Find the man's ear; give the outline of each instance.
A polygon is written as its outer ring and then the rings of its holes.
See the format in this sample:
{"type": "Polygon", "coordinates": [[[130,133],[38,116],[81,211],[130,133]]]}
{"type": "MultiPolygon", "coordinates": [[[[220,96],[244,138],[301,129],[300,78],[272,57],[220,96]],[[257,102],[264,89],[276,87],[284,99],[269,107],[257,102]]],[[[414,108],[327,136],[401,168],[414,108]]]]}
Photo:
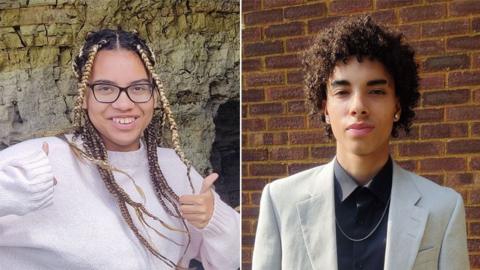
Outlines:
{"type": "Polygon", "coordinates": [[[323,114],[325,119],[325,122],[328,124],[330,124],[330,122],[328,110],[326,104],[326,100],[323,100],[322,103],[323,114]]]}

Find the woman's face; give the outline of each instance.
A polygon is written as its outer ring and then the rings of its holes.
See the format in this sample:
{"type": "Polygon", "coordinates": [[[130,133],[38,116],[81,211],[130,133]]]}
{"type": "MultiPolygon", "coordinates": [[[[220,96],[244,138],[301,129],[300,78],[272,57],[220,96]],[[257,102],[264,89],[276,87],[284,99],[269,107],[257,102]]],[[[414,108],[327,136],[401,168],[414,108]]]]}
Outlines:
{"type": "MultiPolygon", "coordinates": [[[[111,103],[101,103],[96,100],[93,94],[93,90],[89,87],[84,101],[83,108],[87,110],[88,116],[92,123],[99,132],[107,149],[111,151],[132,151],[139,148],[139,140],[143,132],[150,122],[153,116],[156,96],[152,97],[148,102],[142,103],[134,103],[127,95],[124,90],[115,102],[111,103]]],[[[142,61],[138,55],[134,52],[123,49],[116,49],[112,50],[102,50],[97,53],[94,61],[90,78],[89,84],[105,83],[122,87],[127,87],[133,85],[150,82],[148,74],[142,61]]]]}

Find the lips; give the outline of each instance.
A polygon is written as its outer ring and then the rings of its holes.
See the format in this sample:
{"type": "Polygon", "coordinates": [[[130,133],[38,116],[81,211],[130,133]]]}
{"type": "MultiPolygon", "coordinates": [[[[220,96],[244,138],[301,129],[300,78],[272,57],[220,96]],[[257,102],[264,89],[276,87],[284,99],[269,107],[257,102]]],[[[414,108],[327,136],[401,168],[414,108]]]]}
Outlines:
{"type": "Polygon", "coordinates": [[[370,133],[374,128],[374,126],[373,125],[361,122],[359,123],[355,123],[347,127],[347,132],[353,135],[354,136],[364,136],[370,133]]]}

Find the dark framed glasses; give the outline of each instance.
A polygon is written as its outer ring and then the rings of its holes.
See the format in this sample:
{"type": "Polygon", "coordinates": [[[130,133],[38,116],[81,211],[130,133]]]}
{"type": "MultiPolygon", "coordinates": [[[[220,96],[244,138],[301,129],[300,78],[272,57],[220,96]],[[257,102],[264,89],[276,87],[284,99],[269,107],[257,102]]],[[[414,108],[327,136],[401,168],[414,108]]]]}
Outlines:
{"type": "Polygon", "coordinates": [[[103,103],[114,103],[119,98],[121,93],[125,92],[127,96],[132,102],[137,103],[146,103],[152,98],[153,94],[154,86],[150,83],[143,83],[133,84],[126,87],[122,87],[115,85],[107,83],[95,83],[86,85],[92,90],[94,97],[98,102],[103,103]]]}

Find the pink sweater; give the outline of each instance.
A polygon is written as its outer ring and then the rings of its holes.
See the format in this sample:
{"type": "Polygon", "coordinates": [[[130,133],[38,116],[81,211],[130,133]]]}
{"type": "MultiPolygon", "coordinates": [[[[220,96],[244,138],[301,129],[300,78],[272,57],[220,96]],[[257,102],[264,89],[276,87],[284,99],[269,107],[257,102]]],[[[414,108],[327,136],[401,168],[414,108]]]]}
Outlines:
{"type": "MultiPolygon", "coordinates": [[[[51,137],[31,140],[15,145],[0,152],[0,269],[143,269],[169,269],[166,265],[148,252],[137,239],[123,219],[116,201],[106,188],[95,166],[85,161],[80,161],[75,157],[67,144],[60,139],[51,137]],[[49,143],[49,153],[48,158],[42,150],[42,142],[49,143]],[[53,187],[53,175],[58,183],[53,187]]],[[[206,228],[201,230],[189,225],[192,241],[183,261],[179,262],[185,248],[186,234],[171,231],[152,221],[156,229],[182,245],[175,245],[142,226],[134,212],[130,212],[137,227],[165,257],[186,267],[191,259],[195,258],[201,261],[206,269],[237,269],[240,263],[240,231],[239,214],[223,202],[215,192],[215,206],[213,216],[206,228]]],[[[145,207],[162,220],[177,228],[182,228],[181,222],[167,214],[158,202],[151,184],[146,157],[146,151],[142,144],[141,149],[130,152],[108,152],[110,164],[128,173],[143,190],[146,198],[145,207]]],[[[158,148],[159,165],[167,181],[177,195],[191,194],[185,167],[173,150],[164,148],[158,148]]],[[[123,187],[133,200],[143,202],[142,198],[128,177],[120,173],[114,172],[117,183],[123,187]]],[[[192,170],[192,178],[196,191],[200,190],[202,178],[196,171],[192,170]]]]}

